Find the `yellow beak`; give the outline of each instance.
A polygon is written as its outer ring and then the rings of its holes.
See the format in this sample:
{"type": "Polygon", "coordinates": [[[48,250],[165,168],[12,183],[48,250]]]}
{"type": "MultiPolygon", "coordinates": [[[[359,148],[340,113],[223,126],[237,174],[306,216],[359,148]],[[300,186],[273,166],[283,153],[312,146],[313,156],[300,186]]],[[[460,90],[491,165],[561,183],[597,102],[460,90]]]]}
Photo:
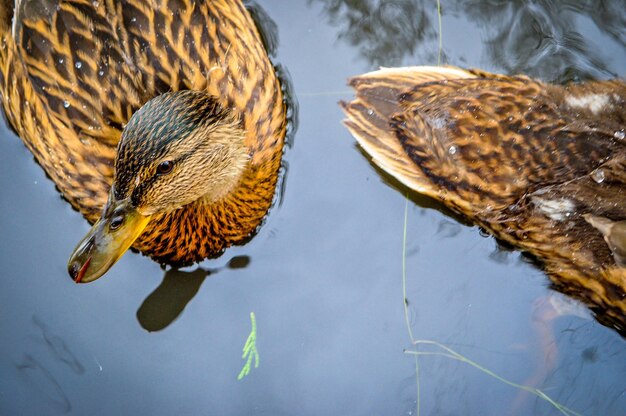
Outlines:
{"type": "Polygon", "coordinates": [[[86,283],[97,279],[107,272],[112,265],[120,258],[144,230],[151,217],[140,214],[132,205],[129,198],[117,202],[111,192],[109,200],[101,217],[75,248],[68,262],[68,271],[73,280],[77,283],[86,283]]]}

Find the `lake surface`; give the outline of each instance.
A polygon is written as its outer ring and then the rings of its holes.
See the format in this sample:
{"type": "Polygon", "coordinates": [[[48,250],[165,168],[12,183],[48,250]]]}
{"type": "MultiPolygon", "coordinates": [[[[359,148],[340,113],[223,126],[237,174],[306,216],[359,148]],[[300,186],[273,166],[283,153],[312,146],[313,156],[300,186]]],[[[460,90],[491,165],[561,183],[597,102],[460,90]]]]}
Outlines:
{"type": "MultiPolygon", "coordinates": [[[[626,6],[623,1],[442,1],[442,48],[439,54],[439,26],[436,2],[311,0],[306,2],[260,1],[260,6],[276,23],[279,35],[276,61],[289,70],[299,108],[299,121],[292,148],[286,149],[284,187],[263,228],[248,245],[229,249],[221,258],[181,271],[164,271],[147,257],[128,252],[100,281],[76,286],[66,274],[66,261],[71,251],[90,226],[64,202],[18,138],[4,126],[0,129],[0,332],[0,415],[171,415],[416,415],[418,404],[422,415],[550,415],[561,413],[545,400],[506,384],[464,362],[436,355],[419,357],[419,379],[414,356],[404,312],[402,262],[406,192],[370,164],[341,123],[343,116],[337,102],[353,95],[345,85],[347,77],[385,66],[445,63],[505,73],[523,73],[551,81],[622,76],[626,74],[626,6]],[[238,382],[242,350],[250,331],[250,311],[256,315],[259,366],[238,382]]],[[[406,258],[406,293],[409,325],[415,339],[437,341],[512,382],[538,388],[563,405],[583,415],[626,415],[626,342],[616,332],[597,323],[586,308],[549,289],[546,275],[518,253],[501,249],[495,240],[439,211],[427,200],[411,193],[408,203],[406,258]]],[[[420,351],[443,351],[422,344],[420,351]]]]}

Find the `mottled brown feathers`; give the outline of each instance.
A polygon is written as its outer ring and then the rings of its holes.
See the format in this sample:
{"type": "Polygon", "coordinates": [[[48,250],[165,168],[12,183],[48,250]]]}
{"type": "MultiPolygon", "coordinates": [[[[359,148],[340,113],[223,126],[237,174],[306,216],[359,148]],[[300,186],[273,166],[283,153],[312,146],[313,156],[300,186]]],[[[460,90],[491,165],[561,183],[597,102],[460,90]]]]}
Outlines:
{"type": "Polygon", "coordinates": [[[502,239],[541,259],[555,286],[590,303],[609,322],[626,331],[626,269],[617,264],[613,255],[616,247],[607,245],[601,232],[586,221],[583,215],[592,215],[612,221],[626,221],[626,142],[624,135],[626,124],[626,84],[619,80],[560,86],[546,84],[523,76],[512,77],[449,67],[413,67],[381,70],[353,78],[349,83],[356,89],[356,99],[342,104],[347,115],[346,125],[374,162],[409,187],[441,201],[502,239]]]}
{"type": "Polygon", "coordinates": [[[184,90],[201,90],[214,97],[223,109],[237,117],[245,133],[244,141],[250,156],[249,163],[236,189],[218,202],[208,205],[200,201],[173,212],[155,216],[133,247],[161,261],[184,264],[219,255],[229,245],[242,242],[256,230],[270,206],[275,188],[285,132],[285,111],[281,89],[253,21],[239,0],[190,1],[186,0],[64,0],[60,1],[32,0],[18,3],[14,36],[0,23],[0,94],[8,120],[68,201],[92,222],[98,217],[105,203],[113,178],[116,149],[122,130],[132,115],[147,101],[163,93],[184,90]]]}

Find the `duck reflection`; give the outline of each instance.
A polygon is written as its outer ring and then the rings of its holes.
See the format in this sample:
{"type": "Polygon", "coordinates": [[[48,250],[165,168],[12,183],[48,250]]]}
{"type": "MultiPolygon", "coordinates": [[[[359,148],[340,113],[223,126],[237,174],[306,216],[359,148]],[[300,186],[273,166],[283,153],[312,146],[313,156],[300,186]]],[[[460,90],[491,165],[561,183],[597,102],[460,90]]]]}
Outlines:
{"type": "MultiPolygon", "coordinates": [[[[622,46],[626,46],[626,19],[623,13],[624,1],[591,1],[572,2],[567,0],[551,1],[475,1],[445,0],[440,2],[443,16],[463,16],[463,20],[474,23],[480,30],[488,63],[507,73],[522,73],[553,81],[611,77],[616,75],[609,68],[609,63],[613,58],[604,54],[587,33],[590,19],[596,24],[593,28],[622,46]]],[[[365,2],[356,0],[309,0],[310,4],[319,3],[329,22],[339,28],[339,39],[357,48],[360,56],[374,66],[397,66],[408,60],[414,63],[436,63],[438,51],[438,24],[436,3],[417,0],[377,0],[365,2]]],[[[446,27],[445,22],[442,29],[444,36],[443,58],[445,63],[445,35],[454,28],[446,27]]]]}
{"type": "Polygon", "coordinates": [[[197,294],[202,284],[206,278],[217,273],[225,268],[232,269],[241,269],[247,267],[250,263],[250,258],[246,256],[237,256],[232,258],[225,267],[207,269],[201,268],[191,271],[184,271],[176,269],[168,270],[165,274],[162,282],[144,301],[137,312],[137,319],[143,328],[151,332],[163,330],[178,318],[192,298],[197,294]]]}

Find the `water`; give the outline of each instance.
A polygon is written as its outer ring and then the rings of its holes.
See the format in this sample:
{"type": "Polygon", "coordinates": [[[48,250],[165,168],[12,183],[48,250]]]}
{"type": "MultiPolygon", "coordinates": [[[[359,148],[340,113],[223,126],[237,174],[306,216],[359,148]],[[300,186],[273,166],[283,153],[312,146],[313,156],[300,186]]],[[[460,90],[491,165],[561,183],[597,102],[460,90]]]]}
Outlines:
{"type": "MultiPolygon", "coordinates": [[[[292,147],[286,152],[285,188],[260,233],[246,246],[230,249],[222,258],[185,271],[165,271],[142,255],[128,254],[103,278],[89,285],[73,285],[64,266],[75,243],[88,231],[88,224],[61,199],[21,142],[3,126],[0,135],[0,221],[2,278],[0,282],[0,414],[48,415],[61,414],[125,414],[416,415],[416,371],[414,358],[402,352],[410,346],[402,299],[402,248],[406,191],[369,164],[341,123],[343,116],[336,101],[352,97],[345,84],[347,77],[383,66],[438,63],[438,20],[434,2],[404,1],[388,2],[311,1],[299,2],[262,1],[259,5],[275,20],[279,34],[276,60],[290,71],[299,105],[299,127],[292,147]],[[236,378],[244,364],[240,353],[250,331],[250,311],[256,314],[260,365],[241,381],[236,378]]],[[[546,276],[526,259],[436,209],[430,201],[412,194],[408,206],[407,247],[407,284],[408,318],[415,338],[440,341],[509,380],[538,387],[566,406],[584,415],[624,415],[626,406],[626,343],[618,334],[594,321],[588,311],[549,289],[546,276]]],[[[442,0],[442,62],[506,73],[523,73],[554,81],[626,74],[626,16],[622,2],[449,2],[442,0]]],[[[560,414],[544,401],[499,382],[464,363],[437,356],[420,357],[420,414],[560,414]]]]}

